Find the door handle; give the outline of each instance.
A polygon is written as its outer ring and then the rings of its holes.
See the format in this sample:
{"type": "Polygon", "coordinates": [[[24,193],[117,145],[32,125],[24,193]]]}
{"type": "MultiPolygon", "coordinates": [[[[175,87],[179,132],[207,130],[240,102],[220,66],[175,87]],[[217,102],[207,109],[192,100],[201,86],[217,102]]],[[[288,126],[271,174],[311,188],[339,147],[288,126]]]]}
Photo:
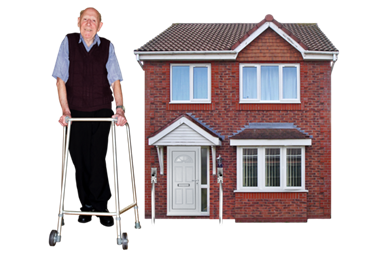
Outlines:
{"type": "Polygon", "coordinates": [[[197,185],[199,181],[200,180],[193,180],[191,181],[196,182],[197,185]]]}

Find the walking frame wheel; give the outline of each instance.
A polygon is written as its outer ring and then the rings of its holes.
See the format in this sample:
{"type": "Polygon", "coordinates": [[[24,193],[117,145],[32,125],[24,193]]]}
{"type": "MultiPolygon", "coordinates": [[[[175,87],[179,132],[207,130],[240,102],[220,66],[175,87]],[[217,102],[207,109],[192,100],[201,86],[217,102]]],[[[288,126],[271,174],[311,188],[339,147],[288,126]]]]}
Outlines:
{"type": "Polygon", "coordinates": [[[128,248],[128,242],[129,242],[128,240],[127,233],[123,233],[122,236],[122,244],[123,250],[127,250],[128,248]]]}
{"type": "Polygon", "coordinates": [[[57,241],[57,236],[58,232],[56,230],[52,230],[49,236],[49,245],[51,246],[55,246],[55,245],[57,241]]]}

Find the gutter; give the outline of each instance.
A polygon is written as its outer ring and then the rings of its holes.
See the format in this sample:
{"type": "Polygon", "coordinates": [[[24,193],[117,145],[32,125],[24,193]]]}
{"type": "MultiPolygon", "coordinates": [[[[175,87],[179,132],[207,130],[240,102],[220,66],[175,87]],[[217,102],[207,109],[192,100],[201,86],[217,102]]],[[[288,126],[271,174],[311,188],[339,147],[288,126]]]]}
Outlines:
{"type": "MultiPolygon", "coordinates": [[[[143,67],[142,61],[149,60],[192,60],[190,61],[199,60],[203,61],[218,60],[236,60],[239,53],[239,51],[232,50],[226,51],[227,50],[223,51],[150,51],[134,52],[136,56],[138,63],[143,67]]],[[[323,60],[323,61],[327,60],[336,61],[338,52],[312,51],[303,51],[302,54],[304,60],[323,60]]]]}
{"type": "Polygon", "coordinates": [[[333,56],[333,60],[331,68],[331,74],[332,76],[333,69],[335,64],[338,59],[338,54],[334,54],[333,56]]]}
{"type": "Polygon", "coordinates": [[[139,61],[152,60],[235,60],[239,52],[228,50],[230,51],[224,50],[226,51],[136,51],[134,52],[136,56],[139,61]]]}

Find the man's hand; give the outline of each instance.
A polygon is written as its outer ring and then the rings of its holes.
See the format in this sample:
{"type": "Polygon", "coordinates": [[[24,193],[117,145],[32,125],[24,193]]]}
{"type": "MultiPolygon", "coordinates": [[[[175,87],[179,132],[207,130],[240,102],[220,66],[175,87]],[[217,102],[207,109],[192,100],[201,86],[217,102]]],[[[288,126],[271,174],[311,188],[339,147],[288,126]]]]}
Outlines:
{"type": "Polygon", "coordinates": [[[63,126],[67,126],[68,125],[65,121],[66,117],[67,117],[71,118],[71,114],[63,114],[59,119],[59,123],[63,126]]]}
{"type": "Polygon", "coordinates": [[[118,118],[118,119],[116,123],[117,126],[123,126],[127,123],[127,119],[125,117],[123,110],[120,108],[119,107],[116,111],[116,114],[111,117],[114,118],[118,118]]]}
{"type": "MultiPolygon", "coordinates": [[[[121,84],[119,80],[117,80],[113,83],[112,84],[112,88],[114,92],[115,102],[116,106],[122,106],[123,104],[123,97],[121,88],[121,84]]],[[[118,126],[124,126],[127,122],[124,112],[122,108],[117,108],[116,110],[116,114],[111,117],[114,118],[118,117],[118,120],[116,124],[118,126]]]]}

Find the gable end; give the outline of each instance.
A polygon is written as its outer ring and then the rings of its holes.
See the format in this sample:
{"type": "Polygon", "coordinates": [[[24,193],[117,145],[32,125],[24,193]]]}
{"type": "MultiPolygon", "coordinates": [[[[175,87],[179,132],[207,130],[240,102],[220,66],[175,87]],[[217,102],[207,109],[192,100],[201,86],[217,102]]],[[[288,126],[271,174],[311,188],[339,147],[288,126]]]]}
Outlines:
{"type": "Polygon", "coordinates": [[[256,38],[241,51],[239,53],[237,57],[237,61],[303,61],[303,58],[300,52],[293,47],[290,43],[277,34],[274,30],[268,28],[256,38]]]}

